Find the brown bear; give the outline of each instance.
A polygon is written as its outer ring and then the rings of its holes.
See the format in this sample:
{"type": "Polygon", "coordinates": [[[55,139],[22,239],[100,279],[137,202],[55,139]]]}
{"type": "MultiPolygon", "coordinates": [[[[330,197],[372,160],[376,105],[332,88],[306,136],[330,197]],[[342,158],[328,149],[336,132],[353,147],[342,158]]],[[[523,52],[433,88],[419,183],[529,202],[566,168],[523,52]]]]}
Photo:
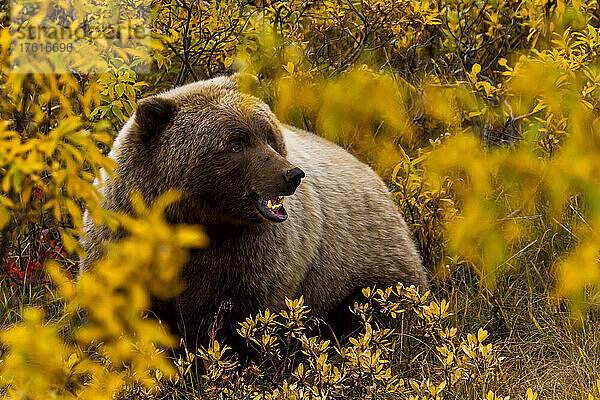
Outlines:
{"type": "MultiPolygon", "coordinates": [[[[229,304],[226,323],[222,324],[222,332],[233,335],[238,322],[262,309],[281,310],[285,299],[303,296],[313,315],[337,325],[348,303],[363,286],[387,287],[399,283],[428,287],[427,276],[406,224],[391,198],[386,186],[371,168],[338,146],[314,134],[280,123],[267,105],[257,98],[239,91],[239,74],[194,83],[140,100],[135,112],[119,133],[110,155],[118,164],[118,179],[107,179],[101,187],[105,208],[129,213],[128,194],[134,188],[140,189],[148,203],[170,188],[178,188],[183,194],[179,202],[168,210],[168,221],[176,223],[202,224],[211,239],[211,247],[193,251],[183,271],[185,290],[170,303],[156,305],[158,317],[177,323],[191,342],[205,345],[216,314],[225,302],[229,304]]],[[[104,226],[97,227],[85,213],[85,236],[80,240],[88,256],[80,263],[83,271],[102,255],[102,245],[118,237],[104,226]]]]}

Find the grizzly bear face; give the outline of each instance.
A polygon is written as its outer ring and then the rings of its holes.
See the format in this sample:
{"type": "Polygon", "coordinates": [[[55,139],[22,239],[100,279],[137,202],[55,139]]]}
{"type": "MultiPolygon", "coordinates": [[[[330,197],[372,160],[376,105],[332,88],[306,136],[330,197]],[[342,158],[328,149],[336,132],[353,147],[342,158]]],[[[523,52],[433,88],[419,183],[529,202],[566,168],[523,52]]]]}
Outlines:
{"type": "Polygon", "coordinates": [[[178,188],[184,196],[176,208],[179,215],[176,219],[192,223],[219,223],[224,222],[241,224],[266,221],[281,222],[286,220],[288,215],[283,205],[284,196],[293,195],[305,173],[286,159],[286,146],[277,119],[265,104],[255,97],[237,91],[234,81],[230,78],[219,78],[189,85],[183,91],[176,90],[139,100],[132,127],[136,157],[140,162],[139,168],[151,170],[149,176],[156,178],[155,184],[151,190],[158,193],[170,188],[178,188]]]}

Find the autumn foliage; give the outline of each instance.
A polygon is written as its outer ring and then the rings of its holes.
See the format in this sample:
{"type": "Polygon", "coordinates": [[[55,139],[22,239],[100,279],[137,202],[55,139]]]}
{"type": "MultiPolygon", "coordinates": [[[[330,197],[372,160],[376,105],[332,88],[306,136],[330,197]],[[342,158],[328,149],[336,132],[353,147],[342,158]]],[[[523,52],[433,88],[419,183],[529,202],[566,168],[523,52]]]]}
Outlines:
{"type": "Polygon", "coordinates": [[[12,399],[84,398],[256,398],[265,399],[394,398],[409,399],[600,398],[599,324],[600,260],[600,7],[597,1],[479,1],[350,0],[200,1],[155,0],[151,2],[150,45],[144,51],[118,52],[105,64],[108,73],[73,69],[67,74],[19,74],[11,72],[11,22],[8,4],[0,5],[0,259],[0,396],[12,399]],[[135,217],[103,211],[93,181],[113,172],[116,163],[106,156],[119,129],[135,109],[136,100],[177,85],[238,71],[256,75],[261,85],[253,91],[269,104],[280,120],[329,138],[372,166],[390,185],[392,195],[406,219],[432,278],[431,292],[419,295],[412,287],[364,288],[364,302],[353,307],[359,329],[349,340],[324,339],[308,328],[310,312],[301,299],[289,299],[286,310],[265,310],[240,324],[238,333],[260,357],[251,365],[233,354],[223,342],[196,349],[184,344],[177,353],[169,349],[178,342],[166,326],[145,315],[152,297],[167,298],[182,290],[179,275],[189,249],[208,245],[201,227],[168,225],[161,213],[179,194],[169,192],[149,206],[134,192],[130,194],[135,217]],[[101,268],[77,278],[83,210],[88,209],[95,222],[128,232],[128,238],[112,246],[101,268]]]}

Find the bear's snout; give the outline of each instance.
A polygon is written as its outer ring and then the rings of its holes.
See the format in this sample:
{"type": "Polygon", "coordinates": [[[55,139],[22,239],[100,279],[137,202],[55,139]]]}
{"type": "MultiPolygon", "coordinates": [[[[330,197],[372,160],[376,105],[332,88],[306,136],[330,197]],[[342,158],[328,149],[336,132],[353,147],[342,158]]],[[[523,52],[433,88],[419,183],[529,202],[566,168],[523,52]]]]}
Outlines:
{"type": "Polygon", "coordinates": [[[283,174],[283,178],[291,193],[294,193],[296,189],[299,185],[301,181],[301,179],[305,177],[304,171],[297,167],[294,167],[283,174]]]}

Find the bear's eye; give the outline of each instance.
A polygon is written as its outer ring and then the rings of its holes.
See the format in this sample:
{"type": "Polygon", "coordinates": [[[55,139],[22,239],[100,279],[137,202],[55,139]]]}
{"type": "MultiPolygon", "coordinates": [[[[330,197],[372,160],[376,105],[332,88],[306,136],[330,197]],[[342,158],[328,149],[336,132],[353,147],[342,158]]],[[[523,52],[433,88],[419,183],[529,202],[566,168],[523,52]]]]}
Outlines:
{"type": "Polygon", "coordinates": [[[235,143],[237,144],[232,145],[230,150],[234,153],[238,153],[242,152],[245,148],[245,146],[244,145],[240,143],[235,143]]]}

